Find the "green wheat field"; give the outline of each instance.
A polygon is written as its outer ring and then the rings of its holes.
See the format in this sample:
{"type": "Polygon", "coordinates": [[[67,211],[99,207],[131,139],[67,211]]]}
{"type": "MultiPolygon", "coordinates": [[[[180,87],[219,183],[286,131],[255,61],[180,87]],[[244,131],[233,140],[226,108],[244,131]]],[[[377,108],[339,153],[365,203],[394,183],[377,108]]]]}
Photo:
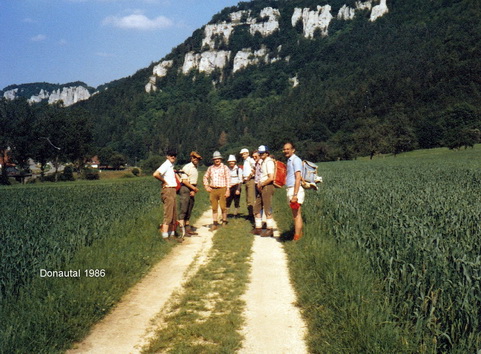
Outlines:
{"type": "MultiPolygon", "coordinates": [[[[434,352],[475,353],[481,348],[481,145],[473,149],[454,151],[446,149],[423,150],[399,155],[319,164],[319,173],[325,179],[318,192],[308,191],[304,208],[305,236],[298,243],[286,242],[294,284],[299,295],[299,304],[308,323],[310,351],[343,353],[362,352],[434,352]]],[[[0,244],[0,352],[61,352],[85,335],[92,324],[106,314],[124,292],[173,247],[159,241],[157,226],[161,216],[159,186],[151,177],[125,180],[63,183],[51,185],[0,187],[0,244]],[[42,279],[38,271],[45,269],[104,269],[104,279],[42,279]]],[[[275,200],[275,216],[282,232],[287,236],[291,232],[292,222],[283,191],[277,190],[275,200]]],[[[208,207],[207,196],[203,191],[196,206],[198,216],[208,207]]]]}

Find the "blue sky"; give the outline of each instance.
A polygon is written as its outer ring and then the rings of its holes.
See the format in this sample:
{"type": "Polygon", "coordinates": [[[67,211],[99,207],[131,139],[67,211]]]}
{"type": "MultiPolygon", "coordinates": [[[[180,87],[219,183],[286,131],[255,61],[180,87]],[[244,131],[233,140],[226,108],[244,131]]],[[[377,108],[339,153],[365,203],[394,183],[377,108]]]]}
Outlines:
{"type": "Polygon", "coordinates": [[[19,84],[36,82],[65,83],[79,80],[95,87],[101,84],[134,74],[138,70],[158,61],[192,34],[194,30],[207,23],[214,15],[225,7],[237,5],[240,0],[0,0],[0,32],[2,36],[0,52],[0,90],[11,84],[19,84]]]}

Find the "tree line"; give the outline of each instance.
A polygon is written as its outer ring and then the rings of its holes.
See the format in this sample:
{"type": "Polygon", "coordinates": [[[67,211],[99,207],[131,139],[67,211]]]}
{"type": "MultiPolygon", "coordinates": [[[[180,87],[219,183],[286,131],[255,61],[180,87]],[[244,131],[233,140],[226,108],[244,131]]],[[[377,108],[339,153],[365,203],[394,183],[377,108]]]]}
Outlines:
{"type": "MultiPolygon", "coordinates": [[[[84,138],[76,138],[78,155],[88,156],[87,150],[117,161],[122,157],[131,164],[163,155],[169,147],[177,147],[180,162],[187,160],[189,151],[196,150],[206,157],[216,149],[225,154],[236,153],[244,146],[252,148],[265,143],[275,152],[287,138],[294,141],[305,158],[316,161],[330,161],[384,153],[396,154],[414,149],[446,146],[453,149],[472,146],[480,140],[481,116],[481,66],[478,59],[481,55],[481,23],[478,19],[481,5],[471,0],[444,1],[394,0],[388,1],[389,13],[374,22],[368,21],[369,11],[360,11],[352,21],[332,19],[327,38],[317,34],[314,39],[305,39],[299,26],[293,27],[289,20],[295,6],[315,8],[317,0],[243,2],[214,16],[213,20],[226,20],[230,12],[252,8],[254,14],[267,6],[278,7],[281,13],[280,30],[265,38],[241,28],[222,49],[230,50],[265,47],[281,59],[273,63],[253,65],[234,73],[229,66],[210,75],[193,71],[186,75],[178,73],[185,53],[191,50],[200,50],[203,33],[201,28],[164,58],[174,60],[174,65],[167,75],[157,81],[158,91],[146,94],[144,87],[151,74],[154,63],[129,77],[115,81],[109,89],[71,107],[30,107],[20,100],[17,107],[19,127],[13,128],[17,140],[14,155],[24,156],[23,135],[46,151],[34,154],[40,162],[55,158],[79,162],[81,157],[67,154],[68,131],[75,121],[84,122],[84,138]],[[65,121],[66,127],[49,135],[49,123],[37,123],[43,120],[65,121]],[[47,137],[55,144],[64,144],[61,152],[49,150],[48,144],[38,136],[47,137]],[[34,124],[42,127],[36,139],[31,139],[27,127],[34,124]],[[292,78],[298,79],[299,85],[294,87],[292,78]]],[[[336,10],[343,5],[343,1],[334,1],[330,3],[336,10]]],[[[2,141],[2,146],[15,146],[2,141]]],[[[11,103],[2,102],[4,108],[11,103]]]]}

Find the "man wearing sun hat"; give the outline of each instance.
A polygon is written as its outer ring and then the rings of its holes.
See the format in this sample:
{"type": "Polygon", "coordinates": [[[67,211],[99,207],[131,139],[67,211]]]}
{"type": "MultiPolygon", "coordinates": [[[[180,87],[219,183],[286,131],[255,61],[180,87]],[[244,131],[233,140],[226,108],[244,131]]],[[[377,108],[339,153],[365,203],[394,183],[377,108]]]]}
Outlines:
{"type": "Polygon", "coordinates": [[[198,235],[193,231],[189,221],[195,202],[195,194],[200,190],[197,188],[198,174],[198,165],[202,158],[200,154],[193,150],[190,154],[191,162],[187,164],[183,167],[181,176],[182,184],[179,192],[179,223],[186,236],[198,235]]]}
{"type": "Polygon", "coordinates": [[[262,145],[257,149],[262,160],[261,167],[261,174],[260,179],[257,185],[258,194],[256,198],[256,202],[254,207],[255,219],[255,229],[253,230],[253,234],[265,237],[273,236],[273,226],[272,203],[272,199],[275,189],[273,182],[274,181],[275,167],[275,162],[270,156],[268,146],[262,145]],[[267,229],[262,232],[262,219],[261,210],[265,210],[267,229]]]}
{"type": "Polygon", "coordinates": [[[254,219],[254,212],[253,212],[255,201],[256,196],[254,174],[255,176],[255,166],[256,162],[253,158],[249,156],[249,149],[244,148],[239,152],[244,160],[243,167],[243,183],[245,184],[245,188],[246,200],[249,218],[253,221],[254,219]]]}
{"type": "Polygon", "coordinates": [[[228,160],[227,160],[230,173],[230,195],[226,200],[226,204],[227,210],[229,210],[233,200],[235,209],[233,216],[237,217],[239,206],[240,208],[240,200],[242,177],[242,169],[236,165],[237,161],[234,155],[230,154],[228,160]]]}
{"type": "Polygon", "coordinates": [[[214,231],[219,228],[218,217],[218,210],[219,204],[221,209],[223,223],[227,223],[227,216],[226,199],[230,194],[229,190],[230,182],[230,172],[227,166],[222,163],[223,158],[219,151],[215,151],[213,154],[213,164],[207,170],[203,178],[203,183],[206,189],[210,194],[210,200],[212,208],[213,218],[213,223],[210,228],[210,231],[214,231]]]}

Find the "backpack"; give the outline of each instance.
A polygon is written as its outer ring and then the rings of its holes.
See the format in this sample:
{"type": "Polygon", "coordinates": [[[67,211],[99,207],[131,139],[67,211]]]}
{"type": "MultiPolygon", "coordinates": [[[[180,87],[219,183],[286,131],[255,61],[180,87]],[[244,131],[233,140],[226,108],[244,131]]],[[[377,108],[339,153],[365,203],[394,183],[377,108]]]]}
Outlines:
{"type": "Polygon", "coordinates": [[[317,183],[322,183],[323,181],[322,177],[317,175],[318,171],[318,166],[312,162],[303,159],[302,165],[301,176],[301,186],[305,189],[311,189],[318,190],[317,183]]]}
{"type": "Polygon", "coordinates": [[[315,164],[309,161],[305,160],[303,160],[302,165],[301,176],[303,181],[305,181],[309,183],[316,183],[316,181],[318,170],[318,166],[315,164]]]}
{"type": "Polygon", "coordinates": [[[276,188],[281,188],[285,185],[286,181],[287,168],[285,164],[278,160],[273,159],[275,166],[274,179],[273,183],[276,188]]]}

